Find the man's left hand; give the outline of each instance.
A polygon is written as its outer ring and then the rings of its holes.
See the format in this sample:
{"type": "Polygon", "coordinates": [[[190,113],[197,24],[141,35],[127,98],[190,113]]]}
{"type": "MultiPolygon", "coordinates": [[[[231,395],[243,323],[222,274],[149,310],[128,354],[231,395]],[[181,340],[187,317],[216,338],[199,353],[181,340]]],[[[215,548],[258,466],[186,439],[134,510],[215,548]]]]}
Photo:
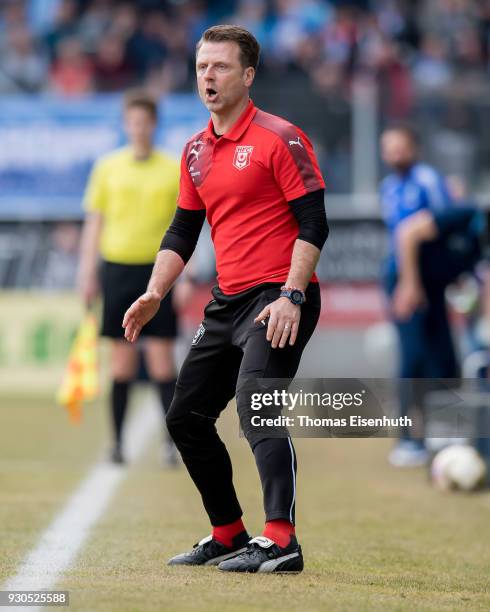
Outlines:
{"type": "Polygon", "coordinates": [[[271,343],[272,348],[284,348],[288,339],[291,346],[295,343],[298,331],[301,314],[301,307],[293,304],[287,297],[281,297],[267,305],[254,320],[255,323],[264,322],[269,318],[266,337],[271,343]]]}

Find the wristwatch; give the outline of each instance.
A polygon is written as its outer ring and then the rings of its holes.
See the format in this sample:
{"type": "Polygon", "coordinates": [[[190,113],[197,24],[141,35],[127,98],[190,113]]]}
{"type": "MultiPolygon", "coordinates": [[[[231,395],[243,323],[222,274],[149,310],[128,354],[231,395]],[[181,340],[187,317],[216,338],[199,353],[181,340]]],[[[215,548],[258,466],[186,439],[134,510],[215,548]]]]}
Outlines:
{"type": "Polygon", "coordinates": [[[293,287],[282,286],[281,289],[280,297],[286,297],[295,305],[302,306],[306,301],[305,293],[300,289],[293,287]]]}

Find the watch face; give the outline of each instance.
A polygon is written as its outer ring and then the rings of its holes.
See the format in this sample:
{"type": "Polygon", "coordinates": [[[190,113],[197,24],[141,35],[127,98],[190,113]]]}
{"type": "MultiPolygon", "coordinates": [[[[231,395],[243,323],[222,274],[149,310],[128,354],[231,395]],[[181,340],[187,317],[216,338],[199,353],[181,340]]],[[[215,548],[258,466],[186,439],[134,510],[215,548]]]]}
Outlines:
{"type": "Polygon", "coordinates": [[[295,304],[301,304],[303,301],[303,296],[300,290],[294,290],[292,291],[291,292],[291,301],[295,304]]]}

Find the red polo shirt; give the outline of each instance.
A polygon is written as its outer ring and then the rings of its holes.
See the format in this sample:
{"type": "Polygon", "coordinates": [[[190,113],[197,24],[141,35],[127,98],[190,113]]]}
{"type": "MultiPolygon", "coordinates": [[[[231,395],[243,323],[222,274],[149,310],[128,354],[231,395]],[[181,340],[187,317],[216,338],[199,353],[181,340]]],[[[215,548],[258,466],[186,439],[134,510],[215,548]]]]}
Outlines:
{"type": "Polygon", "coordinates": [[[180,187],[178,206],[189,210],[205,209],[215,249],[219,288],[226,294],[235,294],[263,282],[285,282],[288,275],[294,243],[298,235],[298,225],[288,204],[292,200],[325,187],[311,143],[300,129],[281,118],[258,110],[250,100],[248,106],[230,130],[219,138],[215,137],[211,119],[206,130],[198,133],[186,144],[182,157],[180,187]]]}

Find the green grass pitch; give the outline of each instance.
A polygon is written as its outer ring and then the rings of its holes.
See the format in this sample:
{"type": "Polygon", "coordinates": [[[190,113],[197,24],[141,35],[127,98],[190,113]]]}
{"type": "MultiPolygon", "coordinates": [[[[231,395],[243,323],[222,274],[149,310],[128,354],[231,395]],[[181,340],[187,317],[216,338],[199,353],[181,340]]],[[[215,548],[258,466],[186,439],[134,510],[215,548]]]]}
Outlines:
{"type": "MultiPolygon", "coordinates": [[[[441,494],[430,488],[424,470],[396,471],[385,462],[390,440],[302,440],[295,440],[299,462],[297,511],[298,535],[304,549],[306,568],[302,575],[223,575],[214,568],[167,568],[166,559],[187,548],[210,532],[198,495],[183,467],[170,472],[159,465],[159,440],[149,447],[139,463],[129,467],[127,477],[71,567],[56,586],[70,591],[70,611],[268,611],[434,610],[490,610],[490,492],[470,495],[441,494]]],[[[97,459],[102,458],[107,447],[107,416],[103,402],[87,407],[81,427],[69,426],[65,415],[49,398],[25,399],[2,397],[0,412],[0,582],[15,574],[18,565],[97,459]]],[[[260,534],[263,517],[259,482],[253,458],[245,440],[238,437],[234,405],[230,405],[219,426],[232,455],[236,485],[249,532],[260,534]]],[[[132,410],[137,410],[138,395],[132,410]]]]}

